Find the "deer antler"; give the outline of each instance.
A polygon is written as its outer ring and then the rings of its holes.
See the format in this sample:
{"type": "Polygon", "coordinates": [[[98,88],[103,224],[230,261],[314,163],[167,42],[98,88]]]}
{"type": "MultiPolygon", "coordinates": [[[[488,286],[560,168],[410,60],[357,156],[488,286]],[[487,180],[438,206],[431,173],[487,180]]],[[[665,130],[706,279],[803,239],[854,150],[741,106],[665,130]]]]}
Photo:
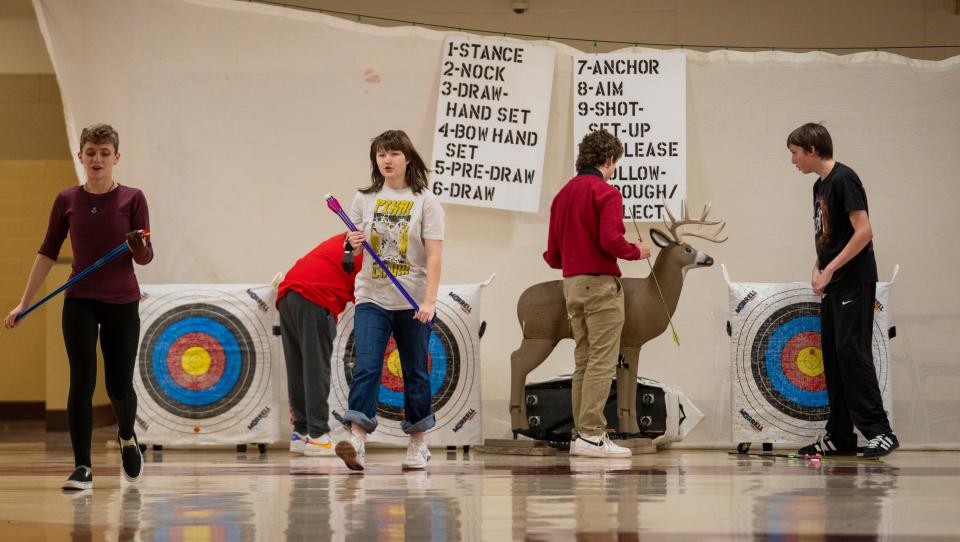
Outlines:
{"type": "Polygon", "coordinates": [[[700,218],[696,220],[690,219],[688,210],[686,204],[686,200],[681,200],[681,219],[678,221],[670,211],[666,200],[664,200],[664,208],[669,218],[669,222],[664,218],[664,225],[669,231],[674,241],[680,244],[684,236],[695,237],[718,243],[726,242],[727,236],[719,240],[719,236],[725,226],[725,222],[706,220],[711,207],[710,203],[706,204],[700,218]],[[695,225],[699,227],[717,225],[721,225],[712,234],[706,235],[695,232],[686,232],[682,233],[678,230],[684,226],[691,225],[695,225]]]}

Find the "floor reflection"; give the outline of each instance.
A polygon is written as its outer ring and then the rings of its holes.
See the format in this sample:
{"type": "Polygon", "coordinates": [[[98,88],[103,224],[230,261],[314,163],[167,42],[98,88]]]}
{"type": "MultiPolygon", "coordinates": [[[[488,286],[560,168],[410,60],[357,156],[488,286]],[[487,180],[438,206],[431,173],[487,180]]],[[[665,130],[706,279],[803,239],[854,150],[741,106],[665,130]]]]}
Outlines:
{"type": "Polygon", "coordinates": [[[436,491],[431,488],[431,473],[427,471],[411,471],[398,475],[380,479],[361,475],[351,475],[335,478],[332,484],[333,493],[343,515],[342,523],[349,538],[361,540],[398,541],[407,540],[460,540],[463,529],[461,523],[461,499],[470,500],[470,495],[452,496],[443,491],[436,491]]]}
{"type": "Polygon", "coordinates": [[[880,463],[862,463],[831,461],[815,462],[805,461],[796,467],[809,470],[814,476],[807,480],[808,487],[774,491],[763,498],[755,498],[752,513],[754,532],[772,536],[793,533],[828,533],[833,536],[855,535],[858,540],[888,540],[891,532],[892,514],[891,492],[896,488],[898,468],[880,463]]]}
{"type": "Polygon", "coordinates": [[[512,535],[514,539],[547,540],[561,533],[577,533],[576,540],[607,540],[608,535],[615,535],[614,540],[629,540],[642,530],[640,503],[661,501],[667,497],[667,470],[635,467],[630,459],[599,459],[571,457],[567,467],[561,464],[540,469],[528,468],[512,469],[513,521],[512,535]]]}
{"type": "Polygon", "coordinates": [[[256,540],[256,522],[254,506],[248,493],[210,491],[199,493],[190,492],[180,493],[175,492],[145,493],[140,523],[144,526],[140,532],[140,539],[154,541],[218,542],[256,540]]]}
{"type": "MultiPolygon", "coordinates": [[[[351,474],[338,459],[293,457],[284,450],[239,454],[232,450],[191,451],[174,449],[149,452],[144,479],[134,486],[121,481],[118,450],[94,446],[94,490],[69,494],[58,489],[73,463],[68,439],[50,440],[43,431],[35,433],[36,443],[20,437],[6,443],[0,430],[0,540],[147,540],[151,541],[282,540],[492,540],[496,542],[515,540],[754,540],[952,540],[960,530],[960,514],[956,513],[956,488],[960,482],[960,452],[898,452],[878,462],[829,460],[812,462],[730,456],[724,451],[667,450],[620,461],[571,458],[564,454],[543,457],[437,453],[426,472],[403,472],[399,466],[404,450],[372,451],[365,474],[351,474]]],[[[95,435],[95,442],[108,442],[116,432],[95,435]]]]}

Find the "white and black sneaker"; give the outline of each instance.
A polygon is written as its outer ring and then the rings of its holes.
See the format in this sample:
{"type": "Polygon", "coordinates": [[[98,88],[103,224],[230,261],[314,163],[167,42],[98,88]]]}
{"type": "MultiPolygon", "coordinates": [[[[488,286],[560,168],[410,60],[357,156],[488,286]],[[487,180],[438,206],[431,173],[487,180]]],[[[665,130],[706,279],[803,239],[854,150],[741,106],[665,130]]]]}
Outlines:
{"type": "Polygon", "coordinates": [[[899,447],[898,440],[894,432],[879,434],[871,439],[864,448],[863,455],[863,459],[872,459],[882,457],[888,455],[899,447]]]}
{"type": "Polygon", "coordinates": [[[799,449],[797,453],[801,455],[810,456],[829,456],[856,455],[857,451],[856,448],[847,449],[838,447],[831,438],[829,434],[825,434],[812,443],[799,449]]]}
{"type": "Polygon", "coordinates": [[[85,490],[92,489],[93,485],[91,468],[86,466],[78,466],[75,470],[64,482],[61,487],[65,490],[85,490]]]}
{"type": "Polygon", "coordinates": [[[129,482],[134,482],[138,481],[142,474],[144,461],[136,435],[132,436],[133,444],[124,445],[120,438],[118,431],[117,440],[121,450],[122,467],[121,471],[124,479],[129,482]]]}
{"type": "Polygon", "coordinates": [[[601,458],[622,457],[629,457],[633,454],[630,449],[617,445],[611,441],[606,433],[596,437],[589,437],[582,435],[578,435],[576,439],[572,441],[569,452],[569,456],[599,457],[601,458]]]}

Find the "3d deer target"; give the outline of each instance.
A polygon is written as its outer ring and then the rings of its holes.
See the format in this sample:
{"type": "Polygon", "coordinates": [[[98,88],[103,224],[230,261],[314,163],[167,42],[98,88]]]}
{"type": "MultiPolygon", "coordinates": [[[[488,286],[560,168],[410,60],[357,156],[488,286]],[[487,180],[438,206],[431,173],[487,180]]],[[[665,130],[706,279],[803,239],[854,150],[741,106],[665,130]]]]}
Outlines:
{"type": "MultiPolygon", "coordinates": [[[[644,278],[621,278],[624,291],[625,317],[619,351],[626,365],[617,368],[617,431],[627,435],[640,433],[636,413],[636,386],[640,351],[643,344],[663,333],[676,309],[687,269],[713,266],[713,258],[684,241],[684,237],[695,237],[717,243],[726,241],[720,236],[725,223],[708,220],[710,205],[706,205],[699,219],[691,219],[684,202],[679,221],[667,210],[669,220],[665,219],[665,231],[650,229],[652,241],[661,248],[653,264],[651,276],[644,278]],[[719,226],[711,233],[701,233],[702,226],[719,226]],[[695,231],[683,231],[688,227],[697,227],[695,231]]],[[[529,430],[524,395],[527,375],[542,363],[562,339],[572,338],[561,280],[535,284],[521,294],[516,308],[524,339],[511,356],[511,388],[510,409],[512,430],[529,430]]]]}

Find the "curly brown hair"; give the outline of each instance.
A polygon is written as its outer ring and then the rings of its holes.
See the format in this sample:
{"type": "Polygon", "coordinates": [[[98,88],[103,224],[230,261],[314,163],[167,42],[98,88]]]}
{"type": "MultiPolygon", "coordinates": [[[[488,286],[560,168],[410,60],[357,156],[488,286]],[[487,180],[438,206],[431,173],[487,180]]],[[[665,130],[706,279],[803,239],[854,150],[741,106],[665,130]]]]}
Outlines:
{"type": "Polygon", "coordinates": [[[576,166],[577,171],[585,169],[589,167],[599,167],[606,163],[608,159],[612,158],[614,162],[618,161],[623,154],[623,145],[617,137],[610,133],[604,130],[597,130],[589,133],[584,137],[579,145],[576,166]]]}
{"type": "Polygon", "coordinates": [[[86,127],[82,130],[79,145],[81,151],[84,146],[87,142],[97,145],[104,144],[112,144],[117,153],[119,149],[119,137],[117,131],[111,126],[107,124],[101,124],[97,123],[86,127]]]}
{"type": "Polygon", "coordinates": [[[429,172],[423,160],[414,147],[410,139],[403,130],[388,130],[374,138],[371,142],[370,152],[371,170],[371,185],[358,190],[362,193],[367,194],[379,192],[383,188],[385,180],[377,165],[377,152],[382,151],[401,151],[409,162],[406,168],[405,175],[406,181],[414,193],[418,194],[428,187],[427,173],[429,172]]]}

